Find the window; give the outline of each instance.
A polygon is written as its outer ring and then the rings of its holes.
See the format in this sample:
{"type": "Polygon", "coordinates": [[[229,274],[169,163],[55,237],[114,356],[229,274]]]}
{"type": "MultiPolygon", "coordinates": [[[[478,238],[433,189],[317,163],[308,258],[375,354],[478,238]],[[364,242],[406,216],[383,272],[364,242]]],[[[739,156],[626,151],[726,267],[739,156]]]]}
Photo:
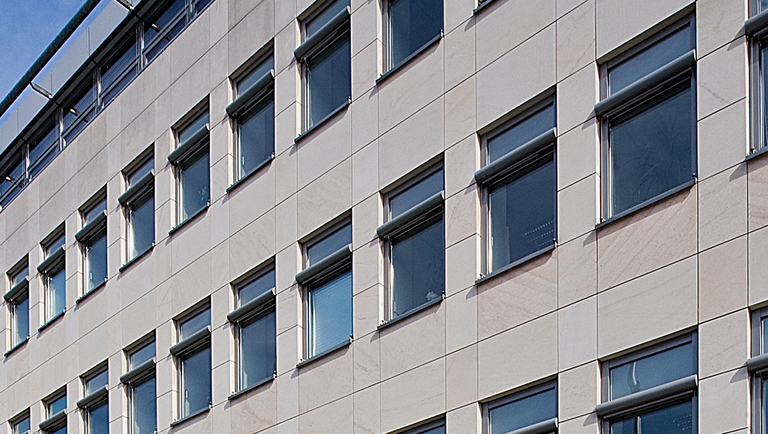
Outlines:
{"type": "Polygon", "coordinates": [[[155,240],[154,169],[154,149],[151,147],[123,172],[126,191],[117,199],[123,207],[126,223],[126,252],[127,264],[151,249],[154,245],[155,240]]]}
{"type": "Polygon", "coordinates": [[[387,319],[391,321],[428,305],[442,300],[445,288],[445,240],[443,216],[443,172],[441,167],[429,170],[421,176],[386,194],[385,201],[385,217],[386,223],[377,229],[378,236],[386,242],[387,265],[386,274],[388,294],[386,306],[387,319]]]}
{"type": "Polygon", "coordinates": [[[168,157],[169,161],[176,167],[177,187],[177,227],[195,216],[209,205],[210,197],[209,126],[209,115],[207,111],[196,113],[193,118],[175,130],[178,146],[168,157]]]}
{"type": "Polygon", "coordinates": [[[295,58],[302,63],[304,88],[304,117],[303,132],[309,131],[347,105],[351,96],[351,57],[349,23],[349,0],[337,0],[324,5],[302,21],[303,44],[294,51],[295,58]]]}
{"type": "Polygon", "coordinates": [[[274,59],[271,52],[234,81],[236,98],[227,108],[228,114],[233,117],[236,135],[235,176],[235,182],[243,179],[263,166],[274,157],[274,96],[273,92],[274,70],[274,59]]]}
{"type": "Polygon", "coordinates": [[[437,421],[425,424],[413,429],[406,431],[401,434],[446,434],[445,421],[442,419],[437,421]]]}
{"type": "Polygon", "coordinates": [[[83,295],[88,294],[105,283],[107,278],[107,207],[105,193],[99,193],[80,210],[83,228],[75,236],[76,240],[80,243],[83,255],[83,268],[84,274],[83,295]]]}
{"type": "Polygon", "coordinates": [[[157,425],[155,360],[156,353],[155,340],[150,341],[143,341],[133,348],[126,351],[128,371],[120,377],[121,382],[127,386],[129,411],[129,434],[152,434],[156,431],[157,425]]]}
{"type": "Polygon", "coordinates": [[[12,421],[10,423],[12,427],[12,434],[29,434],[31,431],[30,419],[29,414],[29,410],[26,410],[24,414],[16,418],[12,421]]]}
{"type": "Polygon", "coordinates": [[[554,249],[556,238],[556,201],[557,195],[555,153],[555,127],[556,119],[554,98],[549,98],[525,113],[486,135],[483,142],[485,165],[474,177],[483,187],[486,199],[486,273],[492,274],[547,250],[554,249]]]}
{"type": "Polygon", "coordinates": [[[766,117],[768,113],[768,97],[768,78],[765,73],[766,63],[768,59],[768,21],[768,4],[764,1],[759,0],[751,2],[752,17],[745,22],[746,33],[750,38],[750,58],[754,61],[750,61],[752,79],[751,94],[754,103],[752,109],[752,136],[751,151],[755,152],[765,149],[768,144],[768,123],[766,117]]]}
{"type": "Polygon", "coordinates": [[[274,266],[270,263],[268,267],[260,270],[233,285],[235,290],[237,308],[228,315],[228,319],[235,327],[238,368],[237,372],[236,385],[237,394],[250,390],[274,378],[276,370],[276,324],[275,301],[275,273],[274,266]]]}
{"type": "Polygon", "coordinates": [[[392,70],[405,63],[415,55],[441,37],[443,30],[443,0],[390,0],[387,4],[387,14],[388,62],[384,70],[392,70]]]}
{"type": "Polygon", "coordinates": [[[81,133],[94,117],[95,111],[95,100],[96,90],[94,85],[92,79],[87,79],[78,89],[74,91],[71,100],[62,107],[62,136],[64,140],[64,146],[68,145],[81,133]]]}
{"type": "Polygon", "coordinates": [[[59,125],[57,117],[53,116],[39,131],[40,131],[32,141],[29,146],[28,156],[29,162],[28,177],[30,181],[38,176],[57,155],[61,150],[61,143],[59,135],[59,125]]]}
{"type": "Polygon", "coordinates": [[[211,380],[210,307],[206,306],[200,310],[196,310],[177,321],[179,342],[170,349],[171,354],[177,358],[177,364],[179,368],[180,398],[179,421],[198,414],[209,409],[212,401],[211,380]]]}
{"type": "Polygon", "coordinates": [[[10,161],[0,169],[0,210],[4,209],[23,189],[27,183],[26,158],[20,153],[11,157],[10,161]]]}
{"type": "Polygon", "coordinates": [[[304,270],[297,275],[296,280],[305,288],[305,310],[306,332],[305,361],[324,354],[350,342],[352,333],[352,253],[351,248],[352,230],[350,221],[344,221],[319,235],[304,245],[304,270]]]}
{"type": "Polygon", "coordinates": [[[629,51],[609,61],[601,67],[602,99],[595,107],[595,112],[601,119],[603,146],[603,197],[603,220],[622,216],[658,199],[692,185],[696,171],[696,151],[695,34],[693,16],[681,21],[629,51]]]}
{"type": "Polygon", "coordinates": [[[27,259],[26,257],[8,272],[9,281],[11,289],[3,296],[8,305],[11,321],[11,350],[26,342],[29,337],[29,300],[28,277],[29,272],[27,259]]]}
{"type": "Polygon", "coordinates": [[[149,17],[143,22],[143,36],[145,61],[148,65],[152,61],[197,17],[213,0],[174,0],[169,2],[161,3],[161,6],[149,13],[149,17]]]}
{"type": "Polygon", "coordinates": [[[484,408],[484,433],[489,434],[505,434],[524,429],[528,432],[545,433],[557,433],[557,388],[555,383],[549,383],[534,388],[510,395],[486,404],[484,408]]]}
{"type": "Polygon", "coordinates": [[[597,406],[596,413],[603,419],[604,431],[612,434],[659,433],[684,433],[697,432],[696,426],[697,350],[695,335],[689,335],[648,349],[603,363],[603,403],[597,406]]]}
{"type": "Polygon", "coordinates": [[[44,303],[45,307],[44,322],[44,326],[64,313],[66,306],[66,281],[65,258],[65,241],[63,228],[56,231],[43,242],[43,249],[45,260],[38,266],[38,270],[41,274],[44,286],[44,303]]]}
{"type": "Polygon", "coordinates": [[[62,389],[43,401],[45,410],[46,419],[38,425],[45,434],[67,434],[67,418],[66,409],[67,405],[66,400],[67,398],[65,389],[62,389]]]}
{"type": "Polygon", "coordinates": [[[100,83],[99,93],[100,105],[103,109],[113,100],[129,85],[138,74],[140,66],[138,56],[139,44],[134,32],[130,32],[114,49],[110,50],[111,56],[104,61],[99,69],[100,83]]]}
{"type": "Polygon", "coordinates": [[[85,434],[109,434],[108,395],[108,372],[105,365],[95,371],[96,372],[83,377],[84,397],[76,405],[82,410],[85,423],[85,434]]]}

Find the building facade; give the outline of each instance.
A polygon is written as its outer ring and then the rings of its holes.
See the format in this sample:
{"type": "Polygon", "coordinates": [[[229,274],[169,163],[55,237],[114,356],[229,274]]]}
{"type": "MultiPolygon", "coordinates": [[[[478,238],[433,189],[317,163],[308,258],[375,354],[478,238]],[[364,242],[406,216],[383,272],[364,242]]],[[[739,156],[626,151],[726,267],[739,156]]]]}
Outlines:
{"type": "Polygon", "coordinates": [[[1,323],[0,420],[6,433],[209,433],[213,434],[408,433],[766,433],[768,297],[768,171],[763,32],[768,26],[765,2],[724,0],[549,0],[141,0],[128,12],[115,2],[104,11],[117,26],[90,29],[81,59],[49,76],[52,98],[13,114],[0,131],[5,150],[0,160],[0,268],[5,274],[1,323]]]}

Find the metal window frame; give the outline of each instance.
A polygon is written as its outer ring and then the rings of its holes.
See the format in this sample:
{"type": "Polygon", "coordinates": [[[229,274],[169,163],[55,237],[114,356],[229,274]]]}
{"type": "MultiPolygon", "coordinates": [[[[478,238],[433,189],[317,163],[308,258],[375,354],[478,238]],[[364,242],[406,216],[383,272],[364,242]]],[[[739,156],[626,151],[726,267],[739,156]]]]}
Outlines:
{"type": "Polygon", "coordinates": [[[121,172],[122,176],[123,192],[118,199],[123,211],[122,215],[125,223],[123,231],[125,260],[123,262],[123,266],[135,259],[141,256],[144,252],[138,251],[133,257],[131,254],[131,248],[133,241],[133,214],[138,207],[134,206],[138,203],[146,204],[145,198],[150,195],[154,198],[154,169],[151,169],[149,173],[140,179],[136,180],[133,185],[129,185],[130,178],[148,163],[151,161],[154,163],[154,142],[127,166],[121,172]]]}
{"type": "MultiPolygon", "coordinates": [[[[692,141],[691,164],[692,178],[696,179],[698,170],[697,166],[698,160],[697,149],[698,145],[697,130],[697,81],[696,66],[686,71],[666,80],[659,86],[645,92],[638,97],[621,104],[615,109],[599,117],[600,126],[601,168],[601,207],[600,224],[620,218],[637,210],[656,200],[656,198],[638,204],[616,214],[612,213],[613,197],[613,164],[611,140],[612,119],[617,117],[630,118],[652,107],[647,104],[652,100],[658,100],[655,105],[664,101],[678,92],[673,88],[688,80],[692,103],[691,108],[693,121],[691,127],[692,141]]],[[[690,13],[643,40],[636,45],[622,53],[599,65],[600,85],[600,100],[603,101],[610,97],[608,78],[610,70],[616,66],[630,60],[641,52],[686,26],[690,26],[691,47],[695,51],[696,43],[696,26],[695,13],[690,13]]],[[[659,196],[664,197],[665,193],[659,196]]]]}
{"type": "MultiPolygon", "coordinates": [[[[763,402],[766,397],[762,397],[762,391],[763,383],[768,381],[768,369],[762,368],[754,371],[750,373],[752,378],[751,384],[752,400],[752,432],[755,434],[766,434],[764,428],[768,421],[768,415],[764,415],[762,410],[763,402]]],[[[765,347],[764,342],[767,337],[763,335],[762,324],[762,320],[768,318],[768,307],[751,311],[751,350],[752,358],[763,355],[768,353],[768,348],[765,347]]]]}
{"type": "Polygon", "coordinates": [[[13,417],[9,419],[9,423],[11,430],[11,434],[29,434],[32,432],[31,415],[30,408],[28,408],[13,417]],[[30,427],[29,430],[23,432],[19,432],[18,425],[25,421],[26,419],[29,423],[30,427]]]}
{"type": "MultiPolygon", "coordinates": [[[[211,310],[210,300],[207,298],[191,308],[174,320],[175,323],[177,343],[171,349],[186,341],[193,339],[198,342],[176,354],[171,350],[171,353],[176,361],[177,372],[178,390],[179,395],[176,421],[184,420],[188,417],[193,416],[196,412],[184,415],[184,397],[185,389],[184,376],[186,361],[188,356],[207,349],[210,353],[211,349],[212,351],[210,333],[211,327],[209,321],[209,326],[182,339],[181,339],[181,327],[186,322],[207,310],[210,318],[211,310]],[[196,335],[207,330],[209,336],[199,339],[196,335]]],[[[209,401],[209,409],[211,404],[209,401]]]]}
{"type": "Polygon", "coordinates": [[[748,35],[749,84],[750,88],[749,91],[752,103],[750,109],[750,137],[749,148],[747,151],[748,156],[756,155],[768,148],[768,102],[765,97],[766,87],[767,71],[764,70],[768,65],[763,65],[761,53],[763,49],[768,48],[768,27],[750,35],[748,35]]]}
{"type": "MultiPolygon", "coordinates": [[[[392,27],[390,7],[393,2],[404,1],[415,1],[413,0],[384,0],[381,8],[383,21],[382,32],[383,44],[382,44],[383,68],[384,73],[377,79],[377,83],[381,82],[383,79],[409,62],[415,57],[444,36],[445,31],[445,5],[443,5],[443,23],[439,32],[422,46],[415,49],[407,56],[398,63],[392,62],[392,38],[393,32],[392,27]]],[[[484,0],[479,0],[482,4],[484,0]]]]}
{"type": "Polygon", "coordinates": [[[95,194],[82,205],[79,210],[81,229],[76,233],[75,237],[80,247],[80,258],[82,270],[82,278],[81,287],[78,292],[81,297],[102,286],[106,279],[93,287],[89,289],[89,278],[88,276],[92,257],[91,252],[91,247],[102,238],[107,238],[107,220],[106,220],[108,209],[106,187],[102,187],[99,192],[95,194]],[[87,215],[104,202],[106,210],[96,218],[90,222],[86,222],[87,215]]]}
{"type": "MultiPolygon", "coordinates": [[[[44,413],[47,420],[59,413],[51,413],[51,405],[58,400],[63,397],[65,398],[67,395],[67,387],[68,386],[64,385],[49,395],[42,399],[44,409],[44,413]]],[[[66,412],[66,406],[64,410],[66,412]]]]}
{"type": "MultiPolygon", "coordinates": [[[[183,194],[182,186],[184,173],[185,170],[183,166],[190,161],[199,159],[205,147],[207,152],[210,156],[210,110],[209,103],[206,96],[206,99],[188,113],[181,122],[172,128],[173,136],[176,146],[169,156],[169,161],[174,152],[189,143],[195,142],[188,153],[172,161],[175,183],[175,199],[176,203],[174,217],[174,229],[175,229],[197,216],[202,209],[191,213],[187,219],[182,220],[183,194]],[[209,116],[209,122],[204,126],[208,133],[203,137],[194,140],[194,135],[183,142],[179,140],[180,134],[206,114],[209,116]]],[[[208,203],[210,203],[210,178],[209,181],[209,194],[208,203]]],[[[210,160],[208,170],[210,171],[210,160]]]]}
{"type": "Polygon", "coordinates": [[[446,428],[446,422],[445,417],[446,416],[442,415],[437,418],[430,421],[425,422],[415,427],[406,430],[399,433],[400,434],[422,434],[430,430],[441,427],[446,428]]]}
{"type": "MultiPolygon", "coordinates": [[[[531,386],[524,389],[509,393],[503,396],[482,404],[482,412],[483,434],[490,434],[490,413],[493,409],[504,406],[510,403],[519,401],[540,393],[550,390],[554,390],[556,398],[555,406],[557,411],[558,407],[557,396],[558,388],[557,380],[553,380],[544,383],[531,386]]],[[[530,428],[537,426],[539,423],[513,431],[513,433],[524,430],[526,431],[530,428]]],[[[545,432],[556,432],[556,430],[545,432]]],[[[556,414],[555,419],[558,419],[556,414]]]]}

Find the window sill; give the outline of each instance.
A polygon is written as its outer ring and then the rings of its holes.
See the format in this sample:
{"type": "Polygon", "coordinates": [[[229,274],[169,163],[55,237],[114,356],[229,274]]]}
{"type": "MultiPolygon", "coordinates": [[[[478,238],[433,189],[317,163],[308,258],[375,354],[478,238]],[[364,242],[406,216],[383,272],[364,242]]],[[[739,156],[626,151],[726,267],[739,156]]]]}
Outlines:
{"type": "Polygon", "coordinates": [[[23,340],[21,341],[4,353],[4,357],[7,357],[25,345],[29,340],[29,336],[28,336],[23,340]]]}
{"type": "Polygon", "coordinates": [[[745,161],[749,161],[760,156],[765,154],[768,153],[768,146],[763,146],[763,147],[751,153],[746,156],[745,161]]]}
{"type": "Polygon", "coordinates": [[[205,212],[210,206],[210,201],[208,203],[185,220],[180,223],[168,232],[169,237],[170,236],[177,232],[197,217],[205,212]]]}
{"type": "Polygon", "coordinates": [[[417,313],[427,309],[432,306],[442,302],[445,297],[444,292],[440,297],[421,305],[406,312],[396,318],[392,319],[381,324],[377,328],[377,330],[381,330],[390,326],[391,325],[401,321],[414,315],[417,313]]]}
{"type": "Polygon", "coordinates": [[[478,7],[473,10],[473,15],[476,15],[481,11],[494,2],[494,0],[486,0],[485,2],[481,3],[478,7]]]}
{"type": "Polygon", "coordinates": [[[352,342],[351,338],[348,340],[346,340],[337,345],[326,350],[310,358],[303,360],[296,365],[297,369],[305,366],[324,357],[341,349],[348,347],[352,342]]]}
{"type": "Polygon", "coordinates": [[[226,193],[229,194],[235,189],[249,179],[272,161],[273,161],[275,157],[274,152],[272,155],[257,166],[252,170],[236,181],[232,184],[226,189],[226,193]]]}
{"type": "Polygon", "coordinates": [[[350,101],[348,98],[346,101],[313,126],[298,136],[294,140],[294,144],[298,144],[298,143],[331,119],[340,112],[346,108],[350,105],[350,101]]]}
{"type": "Polygon", "coordinates": [[[103,282],[87,292],[80,296],[74,303],[79,304],[84,301],[88,298],[93,294],[105,286],[107,282],[107,278],[103,282]]]}
{"type": "Polygon", "coordinates": [[[648,206],[652,205],[691,187],[696,184],[696,178],[694,178],[689,181],[668,191],[648,200],[599,223],[595,227],[595,229],[599,229],[636,212],[648,206]]]}
{"type": "Polygon", "coordinates": [[[276,376],[276,373],[273,373],[273,375],[265,378],[262,380],[244,389],[234,393],[228,397],[228,400],[234,400],[256,389],[265,384],[272,382],[276,376]]]}
{"type": "Polygon", "coordinates": [[[443,30],[441,29],[439,34],[432,39],[402,61],[397,65],[391,68],[377,79],[376,80],[376,86],[380,85],[384,80],[393,75],[399,70],[403,68],[422,53],[428,49],[438,41],[443,38],[443,30]]]}
{"type": "Polygon", "coordinates": [[[154,241],[150,246],[150,247],[146,249],[142,252],[136,255],[135,257],[124,264],[118,269],[119,273],[122,273],[131,266],[152,251],[155,245],[154,241]]]}
{"type": "Polygon", "coordinates": [[[210,403],[208,406],[201,409],[189,415],[175,421],[169,425],[173,428],[184,423],[201,415],[209,412],[211,408],[210,403]]]}
{"type": "Polygon", "coordinates": [[[44,324],[42,325],[38,328],[38,332],[41,332],[50,326],[58,320],[63,317],[66,312],[66,309],[64,310],[53,317],[44,324]]]}
{"type": "Polygon", "coordinates": [[[557,245],[554,239],[553,243],[547,246],[513,262],[497,270],[476,280],[474,284],[479,285],[500,275],[504,274],[508,271],[556,249],[557,245]]]}

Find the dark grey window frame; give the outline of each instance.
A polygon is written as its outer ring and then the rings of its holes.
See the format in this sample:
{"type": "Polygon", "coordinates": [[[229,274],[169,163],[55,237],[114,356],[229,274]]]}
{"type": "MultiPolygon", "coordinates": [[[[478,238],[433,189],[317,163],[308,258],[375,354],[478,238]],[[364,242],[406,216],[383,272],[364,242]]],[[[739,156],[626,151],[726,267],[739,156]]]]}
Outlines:
{"type": "MultiPolygon", "coordinates": [[[[154,200],[155,187],[154,186],[154,180],[155,170],[153,169],[129,186],[127,181],[139,170],[151,161],[154,162],[154,144],[145,151],[125,169],[122,171],[125,190],[118,198],[118,202],[122,206],[125,225],[124,237],[126,241],[124,251],[126,260],[119,269],[119,272],[123,272],[129,266],[154,248],[156,239],[148,247],[136,253],[134,257],[131,257],[131,244],[133,241],[131,235],[131,227],[133,223],[133,214],[136,203],[143,203],[150,194],[154,200]]],[[[153,230],[153,240],[156,238],[153,230]]],[[[153,208],[153,222],[155,212],[153,208]]]]}
{"type": "Polygon", "coordinates": [[[8,310],[10,322],[11,343],[10,348],[4,355],[6,357],[29,340],[31,329],[29,310],[27,313],[27,337],[14,342],[14,338],[16,334],[18,305],[24,301],[29,299],[29,271],[28,256],[26,255],[22,259],[15,264],[6,274],[10,284],[10,288],[3,296],[4,299],[8,306],[8,310]],[[21,275],[26,269],[27,275],[21,281],[14,284],[13,283],[17,276],[21,275]]]}
{"type": "Polygon", "coordinates": [[[207,113],[210,117],[207,99],[203,107],[194,109],[184,122],[173,128],[174,137],[178,146],[167,156],[169,163],[174,167],[176,196],[175,225],[169,232],[169,236],[194,219],[208,208],[211,204],[210,157],[210,121],[181,143],[178,139],[179,134],[207,113]],[[181,219],[183,203],[182,188],[183,165],[190,160],[196,158],[204,152],[208,153],[209,159],[209,165],[207,169],[209,171],[208,204],[193,212],[185,219],[181,219]]]}
{"type": "Polygon", "coordinates": [[[443,3],[443,20],[440,31],[432,38],[420,47],[416,49],[409,55],[396,64],[393,63],[391,57],[392,34],[390,12],[390,4],[393,0],[382,0],[382,10],[383,26],[382,26],[384,42],[382,46],[384,63],[383,68],[383,72],[375,82],[379,84],[395,72],[411,62],[415,58],[417,57],[438,41],[444,37],[445,29],[445,6],[443,3]]]}
{"type": "Polygon", "coordinates": [[[39,425],[40,430],[45,433],[52,432],[67,426],[67,411],[66,407],[62,410],[55,413],[51,413],[50,408],[51,404],[61,398],[65,398],[65,403],[67,394],[66,386],[64,386],[42,400],[44,405],[44,414],[46,415],[46,419],[40,422],[39,425]]]}
{"type": "MultiPolygon", "coordinates": [[[[154,331],[149,336],[141,339],[124,350],[124,352],[129,370],[119,377],[120,382],[125,386],[128,400],[128,433],[132,433],[132,419],[134,418],[135,410],[133,406],[134,394],[134,388],[148,380],[152,379],[156,379],[156,355],[146,361],[135,366],[131,366],[131,355],[139,351],[148,346],[156,343],[154,331]]],[[[155,420],[155,431],[157,428],[157,420],[155,420]]],[[[155,406],[157,401],[155,396],[155,406]]]]}
{"type": "Polygon", "coordinates": [[[601,363],[601,389],[602,403],[595,408],[596,415],[601,418],[602,432],[610,433],[610,422],[620,417],[640,415],[651,410],[667,407],[671,404],[690,399],[692,403],[692,433],[698,433],[698,373],[693,375],[639,392],[612,400],[607,399],[610,395],[610,372],[611,368],[661,352],[688,343],[692,344],[693,348],[694,366],[698,367],[698,341],[696,333],[688,333],[671,339],[601,363]]]}
{"type": "MultiPolygon", "coordinates": [[[[89,427],[91,423],[90,419],[92,410],[103,405],[108,405],[109,386],[107,385],[90,392],[76,403],[77,407],[81,410],[83,418],[85,431],[87,434],[89,431],[89,427]]],[[[87,373],[80,377],[83,385],[83,390],[87,390],[87,383],[93,378],[108,371],[106,362],[101,364],[87,373]]]]}
{"type": "MultiPolygon", "coordinates": [[[[180,340],[174,345],[169,348],[169,354],[175,358],[177,366],[178,390],[179,395],[177,413],[178,417],[171,423],[172,428],[208,411],[212,408],[212,386],[210,391],[211,397],[207,407],[202,408],[189,414],[185,415],[183,410],[184,402],[184,367],[186,357],[192,355],[197,351],[206,347],[209,352],[209,357],[212,357],[212,328],[210,325],[180,340]]],[[[210,303],[207,299],[203,304],[193,307],[189,312],[184,314],[175,320],[177,337],[181,335],[182,324],[207,310],[210,313],[211,308],[210,303]]],[[[212,385],[212,371],[208,374],[212,385]]]]}
{"type": "Polygon", "coordinates": [[[750,110],[751,124],[751,136],[749,153],[746,158],[749,159],[768,151],[768,102],[765,97],[766,87],[766,72],[761,65],[761,50],[768,46],[768,11],[758,11],[760,0],[750,1],[750,17],[745,23],[745,30],[749,44],[749,64],[751,105],[750,110]]]}
{"type": "MultiPolygon", "coordinates": [[[[88,278],[87,273],[89,269],[88,264],[91,258],[89,254],[89,250],[94,243],[102,238],[106,240],[107,234],[107,210],[105,210],[90,222],[86,222],[86,215],[92,211],[93,207],[97,206],[106,200],[106,187],[102,191],[93,196],[80,210],[81,223],[85,225],[75,234],[75,238],[80,245],[82,266],[83,271],[82,290],[76,302],[78,303],[84,300],[87,296],[101,288],[108,281],[108,272],[106,273],[104,281],[97,284],[92,288],[88,288],[88,278]]],[[[107,250],[106,253],[105,264],[107,264],[108,258],[107,250]]]]}
{"type": "Polygon", "coordinates": [[[763,335],[762,324],[762,320],[768,318],[768,308],[752,310],[751,315],[751,351],[752,357],[747,360],[746,364],[751,375],[751,383],[752,429],[754,434],[765,434],[763,427],[764,423],[768,423],[768,421],[763,419],[768,416],[762,414],[763,400],[767,398],[762,396],[762,389],[764,384],[768,378],[768,348],[763,348],[763,343],[767,337],[763,335]]]}
{"type": "Polygon", "coordinates": [[[65,233],[63,225],[51,233],[41,244],[42,245],[45,259],[38,265],[37,269],[43,281],[43,295],[44,312],[42,324],[38,329],[40,332],[66,313],[66,280],[65,278],[64,297],[64,309],[60,312],[50,316],[50,301],[51,281],[52,277],[61,272],[66,273],[66,238],[63,246],[54,248],[50,244],[57,240],[61,237],[65,237],[65,233]]]}
{"type": "Polygon", "coordinates": [[[602,177],[601,182],[601,217],[596,229],[612,222],[618,220],[647,206],[694,185],[698,176],[697,99],[696,48],[613,94],[608,96],[608,73],[614,66],[631,58],[650,46],[686,26],[691,28],[691,46],[696,47],[696,25],[695,14],[691,13],[644,40],[635,46],[605,62],[600,65],[600,91],[601,99],[594,107],[595,113],[600,122],[601,158],[602,177]],[[618,213],[612,214],[612,164],[610,137],[611,119],[618,116],[631,117],[635,113],[641,113],[651,106],[649,101],[656,100],[660,103],[676,92],[677,87],[681,87],[687,82],[691,93],[692,121],[691,180],[618,213]]]}
{"type": "Polygon", "coordinates": [[[404,431],[399,434],[422,434],[430,430],[441,427],[445,430],[447,425],[444,415],[440,417],[430,421],[421,424],[415,427],[404,431]]]}
{"type": "Polygon", "coordinates": [[[9,420],[9,424],[11,427],[11,434],[31,434],[32,430],[31,419],[30,415],[31,413],[29,408],[26,409],[9,420]],[[18,428],[19,424],[20,424],[26,420],[29,424],[29,429],[25,431],[20,431],[18,428]]]}
{"type": "MultiPolygon", "coordinates": [[[[542,392],[554,389],[557,397],[558,388],[556,379],[554,380],[518,391],[482,404],[483,434],[490,434],[490,411],[496,408],[501,407],[509,403],[524,399],[542,392]]],[[[558,417],[546,421],[532,425],[513,431],[507,434],[534,434],[557,433],[558,423],[558,417]]]]}

